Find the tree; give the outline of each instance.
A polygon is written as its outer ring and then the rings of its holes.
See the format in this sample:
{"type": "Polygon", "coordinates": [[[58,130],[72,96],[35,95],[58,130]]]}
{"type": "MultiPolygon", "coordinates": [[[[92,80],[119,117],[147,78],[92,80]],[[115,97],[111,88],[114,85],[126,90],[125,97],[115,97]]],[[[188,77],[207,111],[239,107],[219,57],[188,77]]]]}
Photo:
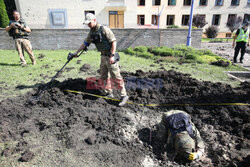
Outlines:
{"type": "Polygon", "coordinates": [[[213,26],[208,26],[210,27],[206,28],[205,33],[208,38],[215,38],[218,34],[219,29],[218,28],[217,26],[211,25],[213,26]]]}
{"type": "Polygon", "coordinates": [[[231,32],[232,34],[233,32],[233,31],[239,28],[243,20],[241,16],[235,17],[237,16],[233,16],[229,17],[227,22],[226,25],[229,29],[231,32]]]}
{"type": "Polygon", "coordinates": [[[5,28],[9,23],[9,19],[6,11],[6,7],[3,0],[0,0],[0,27],[5,28]]]}
{"type": "Polygon", "coordinates": [[[196,26],[198,28],[203,28],[207,23],[205,19],[204,15],[201,15],[197,14],[193,16],[193,24],[192,22],[193,26],[196,26]]]}
{"type": "Polygon", "coordinates": [[[7,13],[10,20],[14,20],[13,15],[13,11],[16,10],[15,0],[4,0],[4,1],[6,8],[7,13]]]}

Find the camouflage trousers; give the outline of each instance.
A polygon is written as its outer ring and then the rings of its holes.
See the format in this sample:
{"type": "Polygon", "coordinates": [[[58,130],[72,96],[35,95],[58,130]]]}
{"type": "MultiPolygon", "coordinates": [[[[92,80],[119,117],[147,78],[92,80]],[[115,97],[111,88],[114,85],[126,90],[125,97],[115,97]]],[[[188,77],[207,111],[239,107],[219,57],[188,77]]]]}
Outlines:
{"type": "Polygon", "coordinates": [[[116,88],[120,90],[121,94],[121,96],[125,96],[127,95],[123,79],[120,73],[120,70],[118,62],[114,63],[115,64],[110,64],[109,59],[111,58],[108,56],[101,56],[101,62],[100,67],[101,79],[106,82],[106,87],[105,92],[108,93],[112,93],[112,88],[116,88]],[[111,78],[113,82],[110,82],[110,78],[111,78]],[[113,83],[115,83],[115,85],[110,85],[113,83]]]}
{"type": "Polygon", "coordinates": [[[18,54],[20,58],[21,64],[25,65],[27,64],[24,57],[22,50],[22,46],[23,48],[28,54],[32,62],[32,64],[36,64],[35,58],[33,53],[31,44],[29,40],[28,39],[18,38],[19,39],[15,39],[15,43],[16,49],[18,52],[18,54]]]}

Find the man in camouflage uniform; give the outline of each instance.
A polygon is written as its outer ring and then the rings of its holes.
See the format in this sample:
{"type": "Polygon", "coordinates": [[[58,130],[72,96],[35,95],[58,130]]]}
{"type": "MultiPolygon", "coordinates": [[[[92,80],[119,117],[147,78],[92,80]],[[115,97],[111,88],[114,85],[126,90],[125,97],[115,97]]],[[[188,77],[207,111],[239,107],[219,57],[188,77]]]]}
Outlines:
{"type": "Polygon", "coordinates": [[[22,66],[26,66],[27,64],[24,57],[22,50],[23,48],[27,52],[31,60],[33,65],[37,64],[33,53],[31,44],[29,40],[28,39],[28,33],[32,32],[31,31],[30,29],[23,20],[20,19],[20,15],[18,11],[14,11],[13,14],[13,16],[15,20],[10,21],[9,26],[6,27],[6,31],[9,32],[9,35],[12,36],[15,42],[15,45],[19,55],[21,63],[22,66]]]}
{"type": "Polygon", "coordinates": [[[88,13],[86,16],[84,24],[87,24],[90,29],[91,29],[87,37],[84,41],[82,45],[80,47],[73,55],[77,55],[80,51],[87,47],[92,43],[94,43],[97,48],[101,53],[101,63],[100,65],[101,79],[106,82],[105,92],[107,93],[107,97],[112,98],[114,97],[113,94],[109,80],[108,81],[110,74],[113,81],[119,86],[115,87],[121,89],[121,94],[122,100],[119,104],[119,106],[121,106],[125,105],[128,99],[123,79],[120,73],[120,70],[118,62],[116,62],[114,58],[116,53],[116,39],[111,29],[105,26],[101,26],[101,25],[97,23],[96,18],[92,13],[88,13]]]}
{"type": "MultiPolygon", "coordinates": [[[[162,115],[162,119],[158,127],[158,139],[162,142],[166,143],[165,147],[170,155],[170,159],[183,163],[190,162],[197,159],[200,159],[204,153],[204,150],[205,146],[202,140],[199,132],[195,126],[191,121],[190,115],[183,111],[179,110],[172,110],[167,112],[166,112],[162,115]],[[187,127],[181,128],[183,127],[180,127],[177,133],[172,133],[174,132],[170,130],[169,125],[170,119],[168,119],[170,115],[175,115],[176,114],[184,114],[188,119],[189,117],[190,129],[191,133],[192,131],[192,133],[191,137],[188,131],[189,131],[189,130],[185,130],[186,128],[187,127]]],[[[178,119],[174,118],[173,121],[177,120],[178,119]]]]}

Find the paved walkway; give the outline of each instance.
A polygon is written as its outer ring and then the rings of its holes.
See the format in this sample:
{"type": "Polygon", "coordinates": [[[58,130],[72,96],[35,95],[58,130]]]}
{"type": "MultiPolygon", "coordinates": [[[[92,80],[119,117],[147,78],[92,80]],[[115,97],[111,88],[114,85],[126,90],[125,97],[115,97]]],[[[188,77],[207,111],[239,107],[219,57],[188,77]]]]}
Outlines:
{"type": "MultiPolygon", "coordinates": [[[[213,51],[216,54],[222,57],[232,61],[234,56],[234,49],[232,47],[232,43],[207,43],[203,42],[201,45],[201,48],[204,49],[209,49],[213,51]]],[[[243,64],[238,63],[238,64],[247,69],[250,70],[250,48],[249,46],[247,47],[248,53],[245,53],[244,57],[243,64]]],[[[240,58],[240,54],[239,52],[238,59],[240,58]]]]}

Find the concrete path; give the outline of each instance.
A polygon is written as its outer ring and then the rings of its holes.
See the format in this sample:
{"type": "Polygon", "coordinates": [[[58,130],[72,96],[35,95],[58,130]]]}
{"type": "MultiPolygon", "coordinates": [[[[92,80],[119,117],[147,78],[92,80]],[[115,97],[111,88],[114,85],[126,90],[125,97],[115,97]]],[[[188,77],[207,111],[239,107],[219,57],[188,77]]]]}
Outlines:
{"type": "MultiPolygon", "coordinates": [[[[201,48],[204,49],[209,49],[213,51],[216,54],[222,57],[232,61],[234,56],[234,49],[232,47],[232,43],[207,43],[203,42],[201,45],[201,48]]],[[[250,47],[247,47],[248,53],[245,53],[244,57],[243,64],[238,63],[238,64],[247,69],[250,70],[250,47]]],[[[240,57],[240,52],[238,56],[238,62],[240,57]]]]}

